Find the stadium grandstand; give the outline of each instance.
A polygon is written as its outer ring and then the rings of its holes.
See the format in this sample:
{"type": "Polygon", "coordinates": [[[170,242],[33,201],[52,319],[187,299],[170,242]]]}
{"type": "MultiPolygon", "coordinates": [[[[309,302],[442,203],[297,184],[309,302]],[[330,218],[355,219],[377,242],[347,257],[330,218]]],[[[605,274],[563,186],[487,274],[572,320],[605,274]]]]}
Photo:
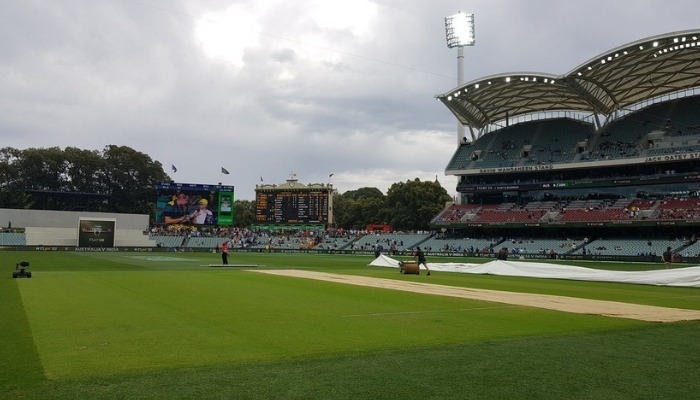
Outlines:
{"type": "MultiPolygon", "coordinates": [[[[512,247],[530,253],[549,248],[561,254],[604,254],[637,255],[660,254],[666,247],[697,256],[696,232],[700,225],[700,30],[668,33],[635,41],[607,51],[582,63],[563,75],[547,73],[502,73],[474,80],[436,96],[466,128],[467,136],[458,138],[459,144],[446,166],[446,174],[458,177],[457,199],[432,220],[431,227],[457,239],[461,237],[539,238],[512,247]]],[[[504,238],[499,244],[507,245],[510,241],[504,238]]]]}

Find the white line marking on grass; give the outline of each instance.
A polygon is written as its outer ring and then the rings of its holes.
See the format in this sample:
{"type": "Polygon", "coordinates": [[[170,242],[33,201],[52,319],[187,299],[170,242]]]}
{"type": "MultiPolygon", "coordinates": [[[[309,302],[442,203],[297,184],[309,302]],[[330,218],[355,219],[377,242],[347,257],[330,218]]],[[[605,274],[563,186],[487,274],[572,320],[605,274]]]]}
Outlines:
{"type": "Polygon", "coordinates": [[[166,256],[124,256],[124,257],[133,259],[149,261],[156,262],[193,262],[200,261],[199,259],[189,258],[181,258],[166,256]]]}
{"type": "Polygon", "coordinates": [[[221,264],[206,264],[204,265],[200,265],[200,267],[209,267],[223,269],[232,269],[239,268],[237,269],[246,268],[255,268],[260,266],[264,266],[266,265],[250,264],[225,264],[227,265],[221,264]]]}

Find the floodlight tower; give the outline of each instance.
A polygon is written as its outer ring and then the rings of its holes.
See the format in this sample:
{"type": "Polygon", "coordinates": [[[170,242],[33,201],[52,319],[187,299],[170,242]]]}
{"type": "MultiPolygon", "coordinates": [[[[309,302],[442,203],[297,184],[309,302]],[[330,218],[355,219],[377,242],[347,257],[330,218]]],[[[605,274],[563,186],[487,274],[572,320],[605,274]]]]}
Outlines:
{"type": "MultiPolygon", "coordinates": [[[[445,23],[447,46],[449,48],[457,47],[458,51],[457,59],[458,63],[458,87],[462,86],[464,82],[463,70],[464,68],[464,46],[474,46],[475,42],[474,14],[467,14],[460,11],[458,13],[445,18],[445,23]]],[[[458,144],[462,143],[464,136],[464,125],[458,121],[458,144]]],[[[473,133],[472,140],[474,140],[473,133]]]]}

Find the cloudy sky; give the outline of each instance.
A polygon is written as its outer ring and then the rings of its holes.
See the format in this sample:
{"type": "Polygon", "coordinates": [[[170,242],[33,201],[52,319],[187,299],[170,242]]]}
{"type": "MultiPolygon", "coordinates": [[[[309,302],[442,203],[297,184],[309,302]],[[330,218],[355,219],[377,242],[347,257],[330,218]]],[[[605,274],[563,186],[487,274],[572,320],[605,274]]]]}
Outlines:
{"type": "Polygon", "coordinates": [[[465,48],[465,81],[503,72],[542,72],[563,74],[596,55],[634,40],[675,31],[699,28],[700,3],[695,0],[654,1],[650,0],[480,0],[474,1],[428,0],[0,0],[0,147],[74,147],[99,151],[109,144],[129,146],[159,161],[175,181],[189,183],[221,183],[235,185],[238,199],[252,200],[257,183],[283,183],[294,172],[301,183],[331,183],[342,193],[362,187],[378,187],[384,194],[392,183],[413,179],[434,180],[436,176],[450,195],[455,193],[456,178],[445,176],[444,169],[457,145],[455,117],[433,97],[457,86],[456,50],[445,46],[444,17],[462,11],[475,14],[476,46],[465,48]],[[224,166],[231,175],[219,173],[224,166]]]}

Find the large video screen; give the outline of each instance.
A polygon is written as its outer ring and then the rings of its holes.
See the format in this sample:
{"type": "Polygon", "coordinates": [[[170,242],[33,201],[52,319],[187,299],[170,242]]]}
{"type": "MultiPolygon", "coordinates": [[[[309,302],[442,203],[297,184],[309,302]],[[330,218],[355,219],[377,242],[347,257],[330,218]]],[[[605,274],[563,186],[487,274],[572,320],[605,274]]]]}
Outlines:
{"type": "Polygon", "coordinates": [[[256,222],[260,224],[328,224],[329,194],[327,190],[311,190],[279,191],[256,191],[256,222]]]}
{"type": "Polygon", "coordinates": [[[232,226],[234,218],[234,186],[174,183],[159,183],[156,188],[158,195],[156,206],[156,224],[163,225],[172,225],[177,224],[211,226],[232,226]]]}

